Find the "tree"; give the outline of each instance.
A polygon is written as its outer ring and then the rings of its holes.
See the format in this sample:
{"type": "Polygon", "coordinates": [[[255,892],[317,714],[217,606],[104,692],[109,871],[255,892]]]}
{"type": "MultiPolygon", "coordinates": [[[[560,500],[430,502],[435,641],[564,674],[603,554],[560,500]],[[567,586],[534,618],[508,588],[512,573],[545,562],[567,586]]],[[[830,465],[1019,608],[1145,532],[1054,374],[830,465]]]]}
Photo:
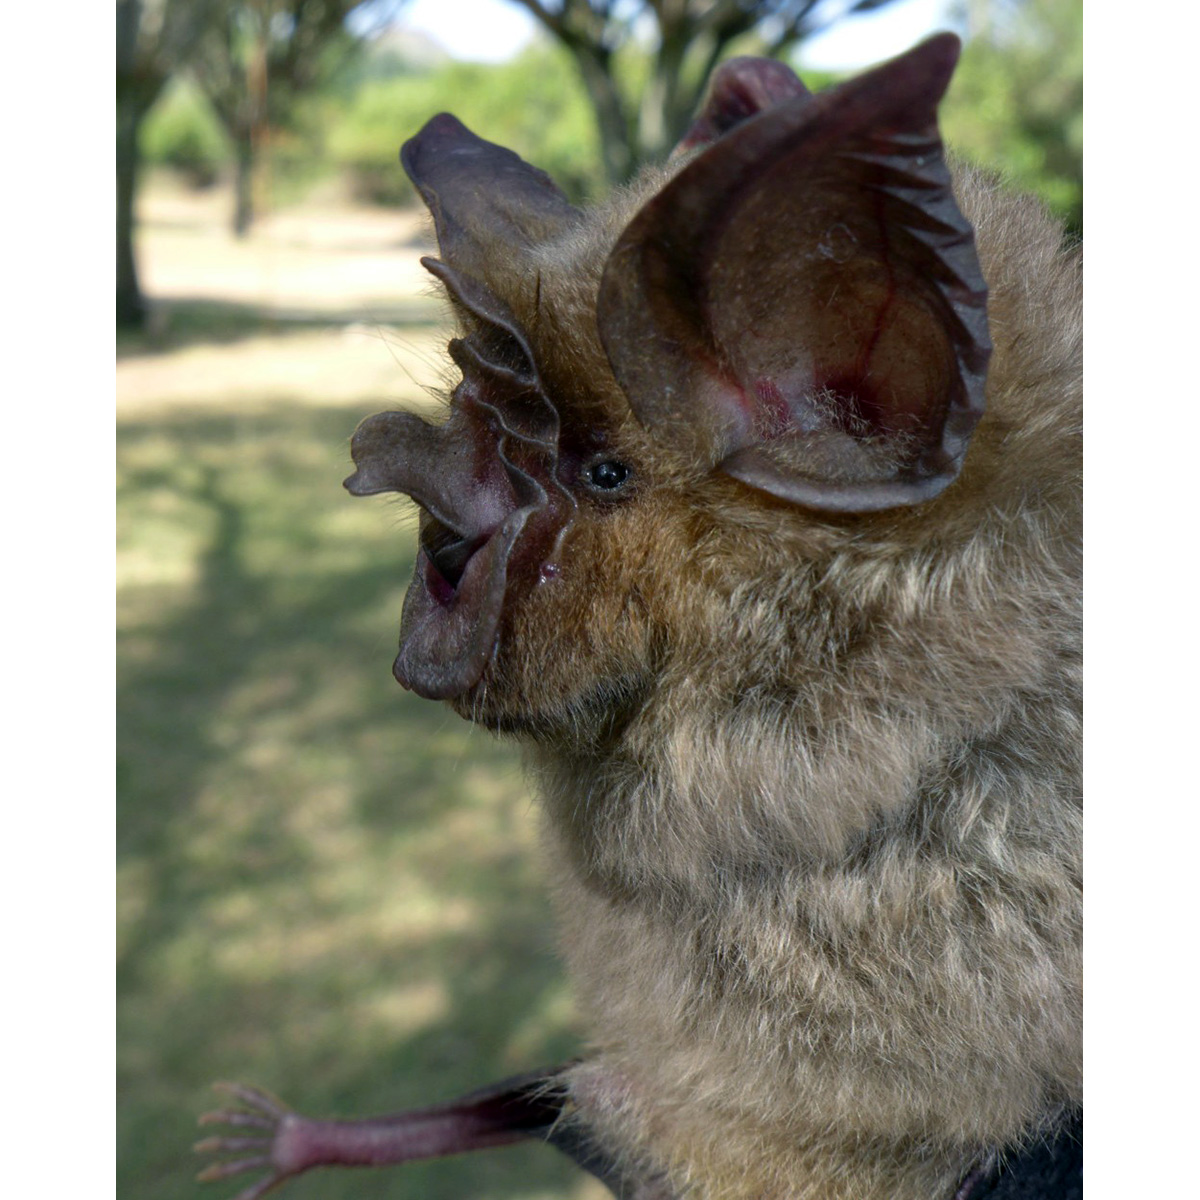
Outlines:
{"type": "Polygon", "coordinates": [[[139,283],[133,243],[136,192],[140,167],[139,132],[143,121],[171,74],[180,66],[199,31],[211,17],[212,0],[116,0],[117,205],[117,269],[116,312],[118,325],[140,328],[145,318],[145,306],[139,283]]]}
{"type": "Polygon", "coordinates": [[[614,183],[628,179],[643,161],[663,157],[686,130],[710,72],[734,40],[754,33],[755,52],[776,58],[837,17],[880,8],[893,0],[512,0],[527,9],[571,53],[595,111],[606,173],[614,183]],[[636,102],[622,86],[615,60],[647,21],[654,25],[658,39],[650,54],[649,79],[636,102]]]}
{"type": "Polygon", "coordinates": [[[1083,150],[1082,95],[1083,91],[1082,0],[993,0],[989,5],[973,0],[967,7],[969,39],[947,99],[942,124],[948,143],[968,158],[1003,173],[1014,185],[1038,193],[1066,222],[1072,234],[1082,234],[1083,208],[1082,162],[1083,150]]]}
{"type": "Polygon", "coordinates": [[[204,26],[189,67],[229,135],[234,148],[235,172],[234,233],[245,235],[253,219],[253,181],[255,166],[269,127],[288,125],[296,98],[321,85],[371,31],[365,26],[353,35],[346,28],[346,17],[357,8],[376,9],[380,20],[391,19],[401,2],[363,4],[362,0],[217,0],[214,18],[204,26]]]}

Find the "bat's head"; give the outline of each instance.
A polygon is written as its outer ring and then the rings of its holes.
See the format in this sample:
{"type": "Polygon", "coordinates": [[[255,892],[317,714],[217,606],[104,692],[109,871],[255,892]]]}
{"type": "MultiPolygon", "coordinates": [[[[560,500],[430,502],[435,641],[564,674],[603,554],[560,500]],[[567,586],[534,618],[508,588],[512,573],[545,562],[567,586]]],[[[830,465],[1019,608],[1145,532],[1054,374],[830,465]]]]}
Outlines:
{"type": "Polygon", "coordinates": [[[990,347],[972,230],[955,203],[937,129],[936,110],[958,55],[957,39],[945,34],[862,76],[814,97],[781,63],[735,59],[717,71],[702,111],[667,169],[648,175],[604,208],[573,207],[544,174],[445,115],[435,117],[402,150],[402,161],[433,214],[442,258],[424,263],[447,288],[461,327],[448,352],[463,375],[440,425],[408,413],[380,413],[354,435],[352,493],[403,492],[420,505],[420,552],[404,608],[396,676],[406,687],[492,725],[536,731],[611,725],[646,693],[663,658],[710,619],[731,585],[802,538],[929,502],[955,480],[983,406],[983,379],[990,347]]]}

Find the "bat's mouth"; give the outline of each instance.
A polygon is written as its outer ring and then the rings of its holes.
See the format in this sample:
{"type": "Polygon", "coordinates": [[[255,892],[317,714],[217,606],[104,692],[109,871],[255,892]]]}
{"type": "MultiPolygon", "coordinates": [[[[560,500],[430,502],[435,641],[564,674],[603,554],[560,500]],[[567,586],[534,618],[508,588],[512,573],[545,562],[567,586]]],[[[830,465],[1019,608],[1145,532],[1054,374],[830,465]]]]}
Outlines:
{"type": "Polygon", "coordinates": [[[424,559],[424,582],[434,599],[443,606],[449,606],[453,601],[472,557],[486,544],[489,537],[464,535],[425,511],[420,520],[419,543],[424,559]]]}
{"type": "Polygon", "coordinates": [[[392,670],[400,684],[431,700],[458,698],[477,684],[496,651],[505,603],[515,588],[523,590],[536,586],[568,520],[551,463],[516,465],[505,453],[505,436],[483,423],[488,414],[460,391],[448,423],[436,427],[409,413],[381,413],[362,423],[351,447],[358,469],[345,484],[357,496],[392,490],[409,495],[420,506],[418,554],[401,616],[400,649],[392,670]]]}

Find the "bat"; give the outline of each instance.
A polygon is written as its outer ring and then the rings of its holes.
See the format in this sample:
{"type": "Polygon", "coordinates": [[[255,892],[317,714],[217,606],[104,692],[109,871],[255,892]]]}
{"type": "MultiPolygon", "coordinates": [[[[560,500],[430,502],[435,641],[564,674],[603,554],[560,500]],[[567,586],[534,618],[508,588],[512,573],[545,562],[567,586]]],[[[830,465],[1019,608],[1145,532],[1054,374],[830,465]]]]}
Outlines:
{"type": "Polygon", "coordinates": [[[815,96],[779,62],[735,58],[717,69],[698,117],[672,157],[599,206],[575,208],[541,171],[440,114],[403,147],[402,161],[435,220],[440,256],[422,261],[447,290],[459,328],[447,351],[461,375],[440,421],[392,411],[366,419],[353,438],[352,494],[405,493],[419,505],[419,554],[404,604],[395,676],[403,686],[521,744],[539,793],[564,957],[589,1036],[584,1058],[429,1109],[358,1122],[313,1122],[253,1088],[229,1087],[237,1103],[204,1119],[236,1128],[201,1145],[225,1156],[206,1177],[266,1169],[245,1200],[316,1164],[382,1164],[541,1136],[625,1198],[929,1200],[1081,1195],[1080,504],[1081,256],[1038,203],[945,156],[936,119],[960,46],[946,34],[815,96]]]}

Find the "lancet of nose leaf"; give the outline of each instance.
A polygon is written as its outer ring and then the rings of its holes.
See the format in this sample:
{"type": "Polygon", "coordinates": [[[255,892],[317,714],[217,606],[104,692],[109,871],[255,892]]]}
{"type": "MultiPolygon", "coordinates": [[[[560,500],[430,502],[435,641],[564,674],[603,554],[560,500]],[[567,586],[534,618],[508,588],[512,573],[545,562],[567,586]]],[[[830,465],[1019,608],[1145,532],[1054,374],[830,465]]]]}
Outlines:
{"type": "Polygon", "coordinates": [[[538,244],[558,236],[582,219],[582,213],[570,204],[548,175],[527,163],[512,151],[479,138],[452,115],[443,113],[431,119],[401,150],[401,162],[432,213],[443,258],[456,267],[487,281],[492,263],[508,266],[501,251],[504,246],[514,249],[538,244]]]}

